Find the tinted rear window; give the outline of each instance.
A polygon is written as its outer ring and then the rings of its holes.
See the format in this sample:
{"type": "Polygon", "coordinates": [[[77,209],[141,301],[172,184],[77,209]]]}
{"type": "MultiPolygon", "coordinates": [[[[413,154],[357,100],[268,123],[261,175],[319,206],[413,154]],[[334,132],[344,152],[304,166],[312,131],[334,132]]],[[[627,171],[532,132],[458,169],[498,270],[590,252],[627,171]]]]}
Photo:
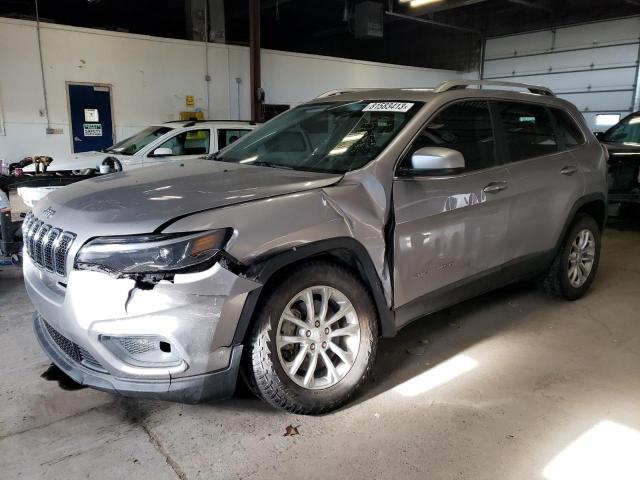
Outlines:
{"type": "Polygon", "coordinates": [[[497,109],[505,132],[509,162],[518,161],[558,152],[558,147],[552,123],[545,107],[531,104],[510,102],[496,102],[497,109]]]}

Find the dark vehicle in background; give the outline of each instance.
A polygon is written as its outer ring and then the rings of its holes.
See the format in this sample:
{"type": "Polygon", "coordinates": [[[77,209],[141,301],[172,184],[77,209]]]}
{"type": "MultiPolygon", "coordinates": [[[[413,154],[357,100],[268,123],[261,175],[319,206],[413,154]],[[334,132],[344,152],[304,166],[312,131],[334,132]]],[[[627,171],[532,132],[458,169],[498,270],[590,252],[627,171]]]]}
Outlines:
{"type": "Polygon", "coordinates": [[[597,137],[609,152],[608,186],[609,190],[609,203],[621,205],[630,204],[640,205],[640,112],[634,112],[603,133],[596,133],[597,137]]]}

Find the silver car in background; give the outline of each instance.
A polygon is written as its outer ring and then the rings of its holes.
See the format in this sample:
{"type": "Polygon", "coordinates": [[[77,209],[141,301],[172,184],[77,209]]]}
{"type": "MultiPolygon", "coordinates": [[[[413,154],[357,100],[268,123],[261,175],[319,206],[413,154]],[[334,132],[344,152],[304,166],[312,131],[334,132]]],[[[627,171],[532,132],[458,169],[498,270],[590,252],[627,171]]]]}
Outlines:
{"type": "Polygon", "coordinates": [[[316,414],[342,406],[368,377],[380,336],[393,336],[403,326],[430,313],[516,280],[536,278],[546,291],[573,300],[583,296],[594,279],[600,255],[600,236],[606,216],[606,154],[575,107],[539,86],[482,82],[483,89],[467,88],[477,82],[455,81],[430,89],[402,89],[331,92],[285,113],[208,159],[143,168],[80,182],[50,194],[24,221],[26,288],[36,308],[34,327],[39,343],[55,364],[79,383],[120,394],[189,402],[231,396],[239,373],[254,392],[270,404],[297,413],[316,414]]]}

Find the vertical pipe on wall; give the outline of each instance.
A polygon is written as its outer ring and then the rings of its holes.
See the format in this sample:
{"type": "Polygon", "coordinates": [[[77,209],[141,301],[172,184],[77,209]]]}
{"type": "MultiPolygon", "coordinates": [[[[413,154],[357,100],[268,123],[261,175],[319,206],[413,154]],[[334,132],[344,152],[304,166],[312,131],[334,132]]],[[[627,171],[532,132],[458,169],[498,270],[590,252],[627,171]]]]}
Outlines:
{"type": "Polygon", "coordinates": [[[479,76],[479,80],[482,80],[484,75],[484,70],[486,51],[486,37],[483,33],[480,38],[480,55],[479,76]]]}
{"type": "Polygon", "coordinates": [[[44,103],[44,114],[46,118],[47,124],[47,129],[46,133],[50,133],[51,127],[49,116],[48,103],[46,84],[43,61],[41,42],[40,24],[39,15],[39,11],[38,0],[34,0],[36,17],[36,23],[37,39],[39,56],[41,73],[42,84],[44,103]]]}
{"type": "Polygon", "coordinates": [[[205,82],[207,98],[207,118],[211,118],[210,107],[210,81],[211,79],[209,69],[209,58],[208,53],[209,33],[210,27],[208,6],[209,4],[209,0],[205,0],[204,15],[205,31],[204,35],[205,49],[205,67],[206,71],[205,76],[205,82]]]}
{"type": "Polygon", "coordinates": [[[633,96],[632,100],[631,111],[634,112],[640,110],[640,39],[639,37],[638,46],[638,51],[636,63],[635,81],[633,89],[633,96]]]}
{"type": "Polygon", "coordinates": [[[250,86],[251,108],[251,120],[255,122],[262,122],[262,113],[259,95],[261,84],[260,46],[260,0],[250,0],[249,4],[250,6],[250,72],[251,83],[250,86]]]}

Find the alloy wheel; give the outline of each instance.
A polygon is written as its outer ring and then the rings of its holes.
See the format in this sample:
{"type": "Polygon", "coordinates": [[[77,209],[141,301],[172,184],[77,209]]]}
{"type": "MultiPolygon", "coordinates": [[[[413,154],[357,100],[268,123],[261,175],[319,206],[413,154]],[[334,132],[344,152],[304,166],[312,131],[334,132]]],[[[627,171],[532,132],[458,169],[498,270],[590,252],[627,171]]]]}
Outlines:
{"type": "Polygon", "coordinates": [[[579,231],[571,246],[569,254],[569,261],[568,276],[571,286],[575,288],[580,288],[588,279],[594,266],[596,247],[595,238],[592,232],[588,229],[584,229],[579,231]]]}
{"type": "Polygon", "coordinates": [[[327,286],[313,286],[300,291],[288,302],[279,320],[275,340],[279,360],[287,376],[298,385],[307,389],[321,389],[333,386],[345,377],[353,365],[358,353],[361,331],[358,316],[350,300],[340,290],[327,286]]]}

